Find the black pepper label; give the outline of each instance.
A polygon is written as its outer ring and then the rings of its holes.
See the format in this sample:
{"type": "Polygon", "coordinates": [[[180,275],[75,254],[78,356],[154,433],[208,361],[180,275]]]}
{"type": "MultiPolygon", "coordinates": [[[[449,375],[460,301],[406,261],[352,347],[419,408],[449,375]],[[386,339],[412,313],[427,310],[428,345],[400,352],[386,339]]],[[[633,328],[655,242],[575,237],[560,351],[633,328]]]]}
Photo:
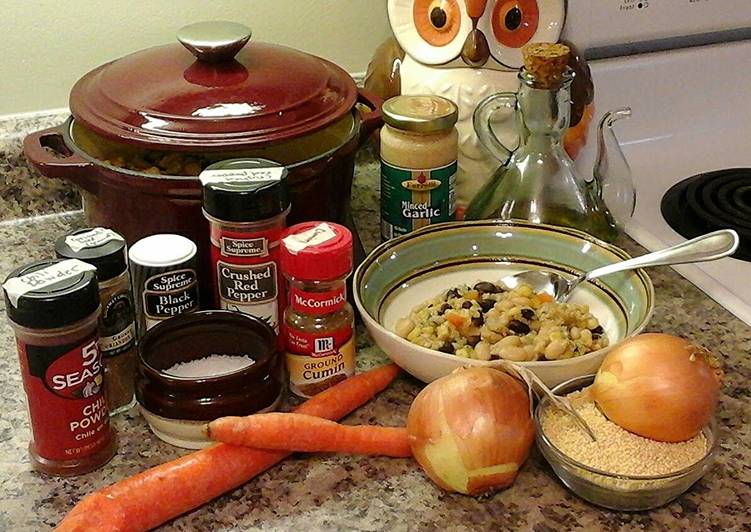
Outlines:
{"type": "Polygon", "coordinates": [[[251,265],[245,265],[229,264],[218,260],[216,269],[221,304],[221,308],[243,312],[260,318],[267,322],[273,329],[278,329],[278,304],[277,266],[275,262],[269,262],[251,265]]]}
{"type": "Polygon", "coordinates": [[[150,328],[158,322],[180,314],[192,312],[198,309],[199,298],[197,276],[195,270],[189,269],[180,270],[160,273],[146,280],[143,296],[144,315],[146,319],[146,329],[150,328]]]}
{"type": "Polygon", "coordinates": [[[244,257],[263,257],[268,256],[268,240],[265,238],[240,239],[221,237],[221,252],[223,256],[244,257]]]}

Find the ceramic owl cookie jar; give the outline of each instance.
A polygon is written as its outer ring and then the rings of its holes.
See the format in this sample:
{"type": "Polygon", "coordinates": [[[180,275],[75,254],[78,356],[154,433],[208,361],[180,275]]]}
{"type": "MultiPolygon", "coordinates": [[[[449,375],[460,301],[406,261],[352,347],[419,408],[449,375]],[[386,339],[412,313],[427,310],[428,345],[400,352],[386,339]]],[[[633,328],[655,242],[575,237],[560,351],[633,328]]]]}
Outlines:
{"type": "MultiPolygon", "coordinates": [[[[477,192],[491,177],[500,164],[480,143],[473,129],[472,116],[476,107],[484,98],[499,92],[517,91],[519,84],[517,73],[523,63],[521,47],[530,42],[557,42],[563,27],[566,8],[566,0],[388,0],[388,16],[394,36],[379,47],[368,69],[366,88],[385,99],[398,94],[434,94],[450,99],[458,105],[459,156],[456,186],[459,217],[477,192]]],[[[574,47],[569,66],[577,73],[572,90],[572,111],[571,126],[565,137],[566,150],[574,157],[585,142],[587,128],[592,116],[593,89],[589,69],[574,47]]],[[[511,110],[494,114],[492,127],[496,135],[510,146],[517,142],[511,110]]]]}

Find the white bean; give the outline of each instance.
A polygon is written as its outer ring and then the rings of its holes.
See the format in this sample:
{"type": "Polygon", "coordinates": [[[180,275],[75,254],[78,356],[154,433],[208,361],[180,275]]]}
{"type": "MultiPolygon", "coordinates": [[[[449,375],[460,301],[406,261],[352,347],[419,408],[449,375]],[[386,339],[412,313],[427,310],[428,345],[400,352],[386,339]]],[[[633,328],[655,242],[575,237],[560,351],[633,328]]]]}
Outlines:
{"type": "Polygon", "coordinates": [[[491,356],[491,345],[484,341],[481,341],[476,344],[474,348],[475,354],[477,359],[484,360],[490,360],[491,356]]]}
{"type": "Polygon", "coordinates": [[[403,338],[407,338],[409,334],[415,328],[415,324],[411,319],[407,318],[403,318],[398,320],[395,327],[395,333],[403,338]]]}

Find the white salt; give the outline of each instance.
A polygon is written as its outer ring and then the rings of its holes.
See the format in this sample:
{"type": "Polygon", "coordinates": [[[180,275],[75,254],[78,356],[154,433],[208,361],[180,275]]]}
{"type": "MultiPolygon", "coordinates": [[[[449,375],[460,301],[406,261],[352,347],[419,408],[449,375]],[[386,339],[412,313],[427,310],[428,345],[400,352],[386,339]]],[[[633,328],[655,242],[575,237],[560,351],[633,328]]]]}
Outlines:
{"type": "Polygon", "coordinates": [[[164,373],[171,376],[187,378],[198,378],[213,377],[228,374],[250,366],[255,364],[255,360],[247,356],[213,354],[206,357],[176,364],[164,371],[164,373]]]}

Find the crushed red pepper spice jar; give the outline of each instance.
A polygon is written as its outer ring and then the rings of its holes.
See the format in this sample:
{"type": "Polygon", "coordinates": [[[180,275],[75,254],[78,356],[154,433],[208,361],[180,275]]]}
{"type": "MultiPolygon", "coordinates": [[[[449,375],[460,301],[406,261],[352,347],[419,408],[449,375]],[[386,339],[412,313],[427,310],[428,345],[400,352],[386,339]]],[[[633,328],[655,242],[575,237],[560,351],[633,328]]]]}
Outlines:
{"type": "Polygon", "coordinates": [[[116,451],[117,443],[110,425],[103,384],[104,370],[98,344],[98,323],[100,312],[100,299],[95,267],[78,259],[57,261],[42,261],[14,270],[3,285],[7,314],[15,335],[32,430],[29,454],[32,467],[47,474],[61,476],[79,475],[94,470],[109,461],[116,451]]]}
{"type": "Polygon", "coordinates": [[[281,254],[281,266],[288,283],[289,304],[284,314],[283,334],[291,391],[299,396],[310,397],[355,374],[355,347],[354,312],[346,297],[346,280],[353,268],[353,241],[351,232],[343,226],[327,222],[306,222],[289,228],[282,239],[281,254]]]}
{"type": "Polygon", "coordinates": [[[283,279],[278,265],[279,243],[290,208],[286,169],[278,163],[269,160],[248,158],[225,160],[207,167],[199,176],[203,186],[203,212],[210,224],[212,284],[216,308],[239,311],[262,319],[278,333],[280,318],[284,310],[283,279]]]}

